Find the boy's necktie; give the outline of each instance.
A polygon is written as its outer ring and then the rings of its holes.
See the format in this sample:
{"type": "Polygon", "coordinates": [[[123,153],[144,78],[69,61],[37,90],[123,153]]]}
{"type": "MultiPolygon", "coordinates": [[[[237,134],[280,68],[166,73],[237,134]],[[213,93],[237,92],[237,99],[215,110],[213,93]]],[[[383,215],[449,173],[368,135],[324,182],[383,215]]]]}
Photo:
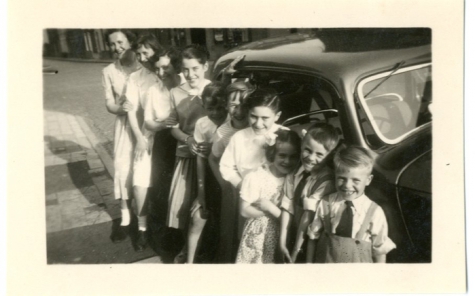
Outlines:
{"type": "Polygon", "coordinates": [[[302,196],[303,190],[305,186],[306,180],[310,175],[310,172],[304,171],[302,174],[302,178],[298,184],[295,190],[294,197],[297,201],[297,204],[301,207],[303,207],[303,203],[302,196]]]}
{"type": "Polygon", "coordinates": [[[342,214],[340,221],[336,229],[335,234],[339,236],[352,238],[353,218],[353,212],[351,208],[354,204],[350,201],[345,201],[346,207],[342,214]]]}

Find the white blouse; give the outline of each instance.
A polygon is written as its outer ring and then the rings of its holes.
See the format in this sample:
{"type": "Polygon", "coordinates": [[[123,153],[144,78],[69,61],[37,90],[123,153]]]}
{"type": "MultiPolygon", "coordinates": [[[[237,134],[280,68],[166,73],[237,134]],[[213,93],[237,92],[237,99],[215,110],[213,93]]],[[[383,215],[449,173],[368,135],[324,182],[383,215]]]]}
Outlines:
{"type": "MultiPolygon", "coordinates": [[[[220,171],[223,179],[231,183],[234,187],[238,187],[238,186],[249,172],[262,165],[266,161],[265,152],[265,135],[256,135],[251,126],[235,133],[232,137],[222,156],[220,163],[220,171]]],[[[274,126],[267,133],[273,133],[282,127],[275,123],[274,126]]]]}
{"type": "Polygon", "coordinates": [[[280,205],[283,193],[284,177],[278,178],[273,175],[270,171],[267,163],[266,163],[251,172],[244,178],[240,193],[241,199],[251,204],[255,202],[260,198],[269,200],[276,205],[280,205]]]}

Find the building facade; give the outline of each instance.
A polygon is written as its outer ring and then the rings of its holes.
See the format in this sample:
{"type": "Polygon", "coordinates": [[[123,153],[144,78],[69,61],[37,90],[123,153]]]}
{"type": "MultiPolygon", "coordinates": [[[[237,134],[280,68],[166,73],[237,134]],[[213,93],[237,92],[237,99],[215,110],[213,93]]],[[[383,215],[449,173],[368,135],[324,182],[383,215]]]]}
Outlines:
{"type": "MultiPolygon", "coordinates": [[[[192,43],[204,45],[208,48],[212,60],[217,58],[226,51],[233,47],[265,38],[283,36],[293,33],[310,33],[312,29],[248,29],[236,28],[232,29],[188,28],[175,28],[173,29],[132,29],[132,31],[138,35],[146,33],[151,33],[155,35],[159,41],[164,47],[177,46],[181,47],[192,43]]],[[[112,59],[105,35],[106,29],[46,29],[43,33],[44,44],[43,51],[43,56],[48,57],[78,58],[85,59],[112,59]]]]}
{"type": "MultiPolygon", "coordinates": [[[[268,38],[279,37],[297,33],[315,35],[324,43],[327,51],[355,51],[376,50],[407,47],[427,44],[431,44],[431,29],[427,28],[302,28],[272,29],[260,28],[256,29],[240,28],[168,28],[166,29],[131,29],[137,36],[146,33],[153,33],[164,47],[177,46],[181,47],[194,43],[206,46],[210,53],[210,59],[214,60],[231,48],[254,41],[268,38]]],[[[54,57],[88,59],[107,60],[112,58],[105,35],[106,29],[45,29],[43,33],[43,57],[54,57]]]]}

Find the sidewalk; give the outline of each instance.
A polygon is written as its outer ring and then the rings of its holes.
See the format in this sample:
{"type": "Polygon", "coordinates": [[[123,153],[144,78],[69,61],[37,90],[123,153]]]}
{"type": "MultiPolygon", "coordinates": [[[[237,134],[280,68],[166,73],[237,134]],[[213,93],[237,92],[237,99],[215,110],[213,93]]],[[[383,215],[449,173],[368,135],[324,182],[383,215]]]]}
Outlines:
{"type": "Polygon", "coordinates": [[[133,243],[130,238],[119,244],[112,243],[109,237],[113,228],[118,226],[120,222],[120,203],[114,199],[113,188],[113,162],[89,127],[81,117],[59,112],[44,110],[44,117],[45,185],[46,201],[47,257],[48,264],[61,263],[115,263],[150,262],[157,263],[161,262],[154,251],[149,248],[142,252],[135,252],[133,243]]]}

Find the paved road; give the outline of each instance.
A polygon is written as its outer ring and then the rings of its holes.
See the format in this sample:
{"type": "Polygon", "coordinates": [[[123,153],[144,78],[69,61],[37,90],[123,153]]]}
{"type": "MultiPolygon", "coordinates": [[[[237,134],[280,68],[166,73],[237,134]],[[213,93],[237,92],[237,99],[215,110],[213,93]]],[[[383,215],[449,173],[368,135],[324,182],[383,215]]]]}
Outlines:
{"type": "Polygon", "coordinates": [[[113,244],[108,237],[120,224],[120,204],[114,199],[111,167],[113,167],[111,156],[112,148],[114,116],[106,112],[102,91],[101,70],[106,64],[65,62],[61,61],[45,61],[51,68],[55,68],[60,72],[54,75],[44,74],[44,131],[46,214],[47,244],[47,262],[51,264],[132,263],[130,262],[149,263],[171,262],[158,244],[163,229],[158,222],[150,221],[149,242],[151,247],[143,252],[135,252],[136,220],[130,228],[129,239],[119,244],[113,244]]]}
{"type": "Polygon", "coordinates": [[[72,62],[52,60],[44,60],[44,65],[47,65],[58,70],[58,74],[50,75],[43,75],[44,89],[44,109],[50,111],[57,111],[74,115],[82,116],[99,139],[101,143],[112,156],[113,148],[113,129],[115,116],[106,111],[102,85],[102,69],[108,64],[102,63],[94,63],[72,62]]]}

